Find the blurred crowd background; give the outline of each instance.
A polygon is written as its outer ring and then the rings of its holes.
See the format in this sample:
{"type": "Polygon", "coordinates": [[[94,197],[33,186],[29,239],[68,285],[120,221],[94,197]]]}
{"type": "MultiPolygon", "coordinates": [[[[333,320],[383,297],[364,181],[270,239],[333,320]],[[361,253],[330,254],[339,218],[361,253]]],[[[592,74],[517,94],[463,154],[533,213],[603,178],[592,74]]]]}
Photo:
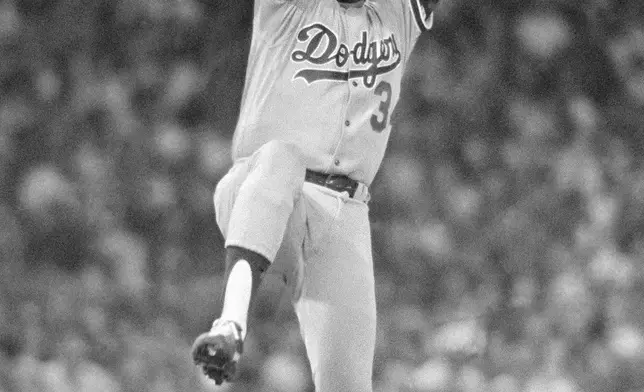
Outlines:
{"type": "MultiPolygon", "coordinates": [[[[422,37],[409,67],[387,158],[372,188],[371,208],[379,317],[374,379],[375,392],[644,392],[644,68],[644,3],[640,0],[443,0],[436,14],[434,30],[422,37]]],[[[241,94],[252,19],[251,1],[164,0],[0,0],[0,392],[133,392],[238,391],[297,392],[313,390],[297,323],[277,284],[269,279],[248,338],[240,382],[218,389],[192,365],[188,350],[193,338],[208,327],[220,308],[222,239],[214,220],[211,192],[230,164],[229,149],[241,94]]]]}

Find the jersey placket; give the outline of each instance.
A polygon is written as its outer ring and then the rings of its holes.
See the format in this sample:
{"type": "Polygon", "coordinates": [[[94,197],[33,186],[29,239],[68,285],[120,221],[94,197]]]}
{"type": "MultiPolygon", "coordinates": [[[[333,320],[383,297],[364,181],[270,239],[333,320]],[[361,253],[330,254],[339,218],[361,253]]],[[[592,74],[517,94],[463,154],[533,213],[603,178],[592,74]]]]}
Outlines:
{"type": "MultiPolygon", "coordinates": [[[[358,87],[358,82],[352,79],[352,74],[351,65],[353,64],[352,60],[348,60],[344,66],[343,71],[347,73],[346,87],[347,91],[344,101],[344,111],[340,127],[340,135],[332,156],[331,159],[330,167],[339,168],[342,164],[342,160],[340,159],[340,155],[344,138],[349,129],[352,125],[352,122],[350,118],[353,90],[358,87]]],[[[342,42],[346,43],[350,50],[352,50],[353,46],[347,38],[356,36],[355,31],[352,30],[353,24],[349,19],[350,18],[349,13],[359,11],[354,8],[343,9],[341,13],[341,18],[343,19],[342,42]]]]}

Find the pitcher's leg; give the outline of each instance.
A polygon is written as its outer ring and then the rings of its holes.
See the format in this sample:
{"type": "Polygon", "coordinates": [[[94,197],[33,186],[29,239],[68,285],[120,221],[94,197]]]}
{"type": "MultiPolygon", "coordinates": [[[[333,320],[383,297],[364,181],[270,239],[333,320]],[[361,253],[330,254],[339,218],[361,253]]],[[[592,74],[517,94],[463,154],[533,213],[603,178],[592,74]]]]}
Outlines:
{"type": "Polygon", "coordinates": [[[245,335],[248,311],[259,286],[261,275],[274,260],[278,250],[282,245],[284,234],[295,204],[300,197],[306,171],[300,151],[295,146],[274,140],[264,145],[252,156],[248,166],[248,174],[236,191],[236,195],[226,228],[226,282],[224,302],[221,318],[234,321],[241,327],[243,339],[245,335]]]}
{"type": "Polygon", "coordinates": [[[250,250],[262,255],[271,262],[275,259],[276,254],[281,245],[285,230],[296,199],[300,198],[306,170],[300,151],[296,146],[278,141],[271,141],[264,145],[252,156],[248,175],[240,187],[229,220],[227,230],[226,247],[235,246],[250,250]]]}
{"type": "Polygon", "coordinates": [[[301,296],[295,305],[313,374],[316,392],[372,392],[372,371],[376,332],[376,318],[374,281],[368,221],[365,216],[357,216],[349,211],[356,206],[345,206],[340,219],[330,230],[327,244],[320,247],[318,252],[308,256],[305,262],[301,296]]]}
{"type": "Polygon", "coordinates": [[[232,181],[230,189],[218,189],[219,202],[227,199],[231,214],[224,214],[222,208],[218,208],[218,223],[226,238],[226,267],[224,301],[221,317],[215,320],[210,331],[199,336],[193,345],[192,355],[195,363],[203,367],[204,371],[219,384],[235,377],[236,364],[242,349],[249,309],[255,296],[263,273],[273,261],[280,246],[295,203],[300,198],[305,172],[303,160],[297,148],[288,144],[276,141],[265,144],[252,156],[244,181],[232,181]]]}

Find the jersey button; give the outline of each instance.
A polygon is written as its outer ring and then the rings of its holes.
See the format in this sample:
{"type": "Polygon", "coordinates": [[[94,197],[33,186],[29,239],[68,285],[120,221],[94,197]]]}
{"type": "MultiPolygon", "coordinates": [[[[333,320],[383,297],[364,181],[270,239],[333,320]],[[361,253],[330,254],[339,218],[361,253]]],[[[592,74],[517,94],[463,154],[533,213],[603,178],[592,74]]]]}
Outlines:
{"type": "Polygon", "coordinates": [[[355,81],[353,81],[352,84],[355,88],[356,87],[358,86],[358,83],[355,81]]]}
{"type": "Polygon", "coordinates": [[[335,159],[334,163],[337,167],[338,166],[340,165],[340,161],[339,159],[335,159]]]}
{"type": "Polygon", "coordinates": [[[344,124],[346,125],[344,126],[350,126],[351,122],[348,120],[346,120],[344,124]]]}

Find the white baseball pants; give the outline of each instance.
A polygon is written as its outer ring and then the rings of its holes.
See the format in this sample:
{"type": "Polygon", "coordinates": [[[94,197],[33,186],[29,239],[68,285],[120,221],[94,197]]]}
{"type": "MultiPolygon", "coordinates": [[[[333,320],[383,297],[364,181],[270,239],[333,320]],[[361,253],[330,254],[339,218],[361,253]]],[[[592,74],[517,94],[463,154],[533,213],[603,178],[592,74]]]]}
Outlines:
{"type": "Polygon", "coordinates": [[[226,240],[226,246],[238,246],[260,253],[273,263],[272,269],[284,274],[292,292],[294,305],[307,351],[317,392],[372,392],[372,369],[376,332],[376,310],[370,228],[367,203],[336,191],[304,181],[305,167],[297,147],[278,141],[272,141],[264,145],[250,157],[237,160],[217,186],[214,197],[217,222],[226,240]]]}

